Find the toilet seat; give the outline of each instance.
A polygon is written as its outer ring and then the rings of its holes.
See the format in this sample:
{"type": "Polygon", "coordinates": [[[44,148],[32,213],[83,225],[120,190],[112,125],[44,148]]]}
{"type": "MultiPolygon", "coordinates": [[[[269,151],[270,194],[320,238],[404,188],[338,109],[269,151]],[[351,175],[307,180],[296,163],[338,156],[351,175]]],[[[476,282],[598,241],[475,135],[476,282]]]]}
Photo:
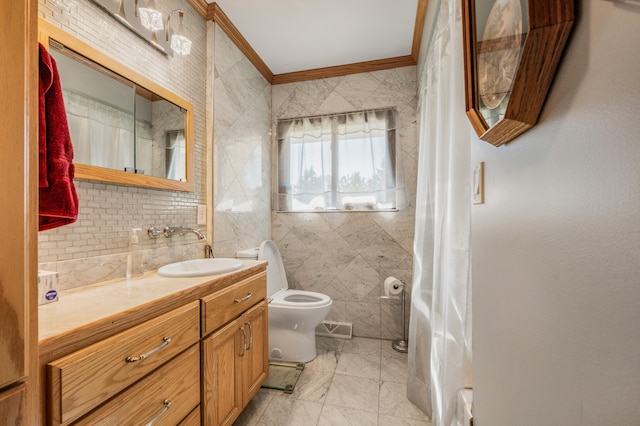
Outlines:
{"type": "Polygon", "coordinates": [[[279,250],[273,241],[267,240],[260,245],[258,252],[258,260],[267,260],[267,294],[269,302],[268,309],[268,323],[269,357],[277,361],[296,362],[309,362],[317,356],[315,331],[317,326],[327,317],[332,305],[332,299],[327,295],[311,291],[289,289],[284,267],[279,250]]]}
{"type": "Polygon", "coordinates": [[[327,295],[320,293],[309,291],[289,289],[282,289],[274,293],[270,298],[270,306],[276,306],[288,308],[302,308],[323,307],[331,304],[332,300],[327,295]]]}
{"type": "Polygon", "coordinates": [[[287,308],[304,308],[323,307],[331,304],[332,302],[330,297],[324,294],[316,292],[303,290],[289,289],[288,283],[281,256],[279,251],[274,242],[270,240],[266,240],[260,245],[258,253],[258,259],[268,260],[267,273],[268,277],[267,282],[267,294],[269,298],[270,306],[279,306],[287,308]]]}

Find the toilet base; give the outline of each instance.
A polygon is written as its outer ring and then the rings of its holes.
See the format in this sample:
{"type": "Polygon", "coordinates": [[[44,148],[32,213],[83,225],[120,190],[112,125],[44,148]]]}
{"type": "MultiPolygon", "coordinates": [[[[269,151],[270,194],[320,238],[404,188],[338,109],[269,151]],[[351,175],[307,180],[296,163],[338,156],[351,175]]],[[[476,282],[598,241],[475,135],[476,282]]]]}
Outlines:
{"type": "Polygon", "coordinates": [[[309,331],[303,332],[287,329],[282,329],[273,327],[269,327],[269,358],[275,361],[298,362],[308,363],[317,357],[315,329],[309,331]]]}

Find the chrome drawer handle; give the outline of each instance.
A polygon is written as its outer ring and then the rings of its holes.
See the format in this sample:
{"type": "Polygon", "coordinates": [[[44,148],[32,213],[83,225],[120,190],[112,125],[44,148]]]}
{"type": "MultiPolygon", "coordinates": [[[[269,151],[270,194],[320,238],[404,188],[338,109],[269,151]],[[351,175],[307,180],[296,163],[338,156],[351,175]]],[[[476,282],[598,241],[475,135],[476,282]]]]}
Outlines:
{"type": "Polygon", "coordinates": [[[250,334],[249,335],[249,346],[247,349],[247,350],[251,350],[253,345],[253,333],[252,326],[250,322],[246,322],[245,325],[248,326],[250,334]]]}
{"type": "Polygon", "coordinates": [[[169,337],[165,337],[164,336],[163,341],[160,345],[146,353],[138,356],[130,356],[126,358],[127,363],[128,362],[134,362],[143,360],[147,358],[168,345],[171,341],[172,339],[169,337]]]}
{"type": "Polygon", "coordinates": [[[243,340],[242,351],[239,355],[239,357],[243,357],[244,356],[247,349],[246,344],[246,332],[243,326],[239,328],[242,332],[243,336],[243,340]]]}
{"type": "Polygon", "coordinates": [[[244,297],[239,299],[235,299],[234,302],[236,303],[240,303],[245,301],[252,297],[254,295],[250,292],[244,297]]]}
{"type": "Polygon", "coordinates": [[[145,426],[152,426],[168,411],[172,404],[173,403],[169,400],[165,400],[164,403],[164,407],[161,412],[156,415],[152,420],[145,424],[145,426]]]}

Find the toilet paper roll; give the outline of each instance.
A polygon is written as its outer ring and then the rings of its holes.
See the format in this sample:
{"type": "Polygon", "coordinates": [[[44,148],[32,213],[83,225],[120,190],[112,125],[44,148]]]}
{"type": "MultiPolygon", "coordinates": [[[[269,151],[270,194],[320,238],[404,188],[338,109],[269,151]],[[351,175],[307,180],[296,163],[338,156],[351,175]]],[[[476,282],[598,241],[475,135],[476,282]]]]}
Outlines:
{"type": "Polygon", "coordinates": [[[386,296],[393,295],[397,295],[401,293],[403,289],[404,285],[401,281],[391,275],[390,277],[386,278],[384,282],[384,291],[386,296]]]}

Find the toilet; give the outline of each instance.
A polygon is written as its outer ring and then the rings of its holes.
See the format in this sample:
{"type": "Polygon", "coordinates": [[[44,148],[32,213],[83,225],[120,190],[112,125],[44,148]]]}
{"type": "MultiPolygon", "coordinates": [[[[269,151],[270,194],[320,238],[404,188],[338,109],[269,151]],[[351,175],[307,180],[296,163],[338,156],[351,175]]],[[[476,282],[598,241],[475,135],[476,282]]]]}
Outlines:
{"type": "Polygon", "coordinates": [[[267,272],[267,295],[269,300],[268,311],[269,359],[276,361],[299,362],[308,362],[316,358],[316,343],[315,328],[328,316],[332,303],[331,297],[317,292],[289,289],[281,256],[277,246],[272,240],[265,240],[260,246],[258,252],[258,259],[268,261],[267,272]]]}

